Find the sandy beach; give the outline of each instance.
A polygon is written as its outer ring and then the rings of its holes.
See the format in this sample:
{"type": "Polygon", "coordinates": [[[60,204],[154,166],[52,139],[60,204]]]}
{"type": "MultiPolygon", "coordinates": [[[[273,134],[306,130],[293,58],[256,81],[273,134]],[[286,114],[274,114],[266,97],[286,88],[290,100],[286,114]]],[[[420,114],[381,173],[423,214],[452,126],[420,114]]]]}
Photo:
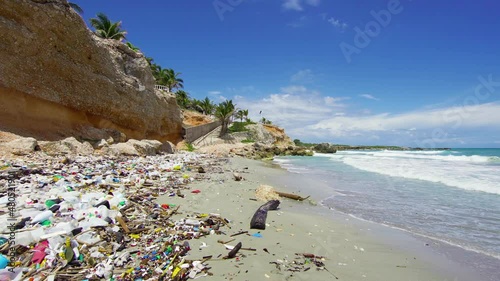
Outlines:
{"type": "MultiPolygon", "coordinates": [[[[192,277],[216,280],[403,280],[411,281],[424,280],[446,281],[487,280],[457,263],[447,257],[447,250],[437,243],[417,238],[408,233],[381,225],[360,220],[318,205],[325,196],[321,191],[326,183],[303,175],[289,172],[270,161],[261,161],[242,158],[182,152],[174,155],[122,158],[76,158],[65,164],[60,159],[39,155],[23,160],[6,160],[3,170],[22,165],[29,167],[21,181],[33,183],[18,185],[18,209],[24,216],[38,216],[41,212],[31,202],[35,199],[48,202],[50,198],[62,198],[61,208],[75,207],[94,212],[92,207],[106,198],[111,207],[108,223],[92,216],[81,216],[81,211],[76,211],[67,224],[64,213],[55,211],[48,226],[26,227],[15,232],[16,245],[39,245],[41,235],[48,234],[51,256],[64,251],[63,238],[76,239],[75,249],[85,254],[80,256],[82,262],[66,268],[57,277],[80,276],[98,277],[90,280],[104,280],[98,272],[100,265],[91,265],[90,256],[104,250],[109,254],[96,256],[104,267],[110,262],[115,264],[107,271],[119,280],[135,280],[125,274],[131,269],[136,278],[142,273],[138,266],[146,264],[151,271],[143,280],[156,280],[163,272],[170,276],[183,264],[188,265],[180,280],[187,280],[189,271],[194,273],[192,277]],[[250,229],[250,223],[255,211],[268,200],[259,201],[255,191],[262,185],[270,185],[277,191],[297,194],[309,198],[303,201],[280,198],[279,208],[268,212],[265,230],[250,229]],[[175,255],[165,252],[151,264],[148,252],[165,251],[165,241],[181,246],[182,251],[175,255]],[[81,231],[94,233],[95,242],[79,239],[72,229],[79,226],[81,231]],[[36,174],[52,175],[54,185],[34,191],[34,186],[46,180],[36,174]],[[32,238],[22,238],[24,230],[43,231],[32,238]],[[225,258],[239,242],[242,247],[233,258],[225,258]],[[83,186],[78,171],[93,176],[83,186]],[[195,272],[190,265],[201,260],[204,268],[195,272]],[[308,194],[310,186],[315,186],[319,192],[308,194]],[[100,192],[107,189],[117,189],[108,195],[100,192]],[[119,257],[128,253],[132,253],[118,264],[119,257]],[[244,179],[236,181],[233,173],[237,173],[244,179]],[[119,198],[127,198],[122,205],[118,206],[119,198]],[[79,190],[65,189],[65,183],[79,190]],[[217,224],[207,222],[212,218],[218,219],[217,224]],[[187,232],[194,233],[194,237],[188,237],[187,232]],[[126,238],[119,243],[119,236],[126,238]],[[175,260],[174,266],[167,266],[175,260]]],[[[37,269],[30,261],[30,251],[16,258],[22,259],[25,274],[41,278],[55,273],[56,267],[62,260],[56,259],[37,269]]],[[[4,226],[2,234],[8,233],[4,226]]]]}
{"type": "Polygon", "coordinates": [[[289,183],[279,182],[279,178],[295,176],[273,165],[263,162],[235,157],[228,160],[223,172],[208,175],[211,179],[191,184],[191,188],[201,190],[199,194],[188,194],[183,198],[166,196],[159,198],[159,203],[181,205],[180,210],[186,210],[202,213],[216,213],[229,220],[230,229],[225,228],[223,235],[210,235],[191,242],[190,259],[199,259],[212,255],[212,259],[208,261],[214,280],[337,280],[430,280],[471,280],[466,272],[457,273],[458,268],[416,239],[393,230],[339,215],[335,218],[323,208],[315,205],[315,198],[301,202],[283,198],[278,210],[268,212],[266,230],[250,230],[250,221],[254,213],[263,202],[254,201],[256,188],[262,184],[270,184],[280,191],[294,192],[299,188],[289,183]],[[290,271],[292,263],[306,261],[296,254],[305,253],[323,257],[324,267],[320,268],[310,263],[300,267],[308,270],[290,271]],[[220,259],[228,252],[222,244],[216,241],[232,241],[227,243],[233,246],[240,242],[243,248],[250,248],[256,251],[240,250],[238,259],[226,260],[220,259]],[[239,172],[245,180],[238,182],[233,180],[232,172],[239,172]],[[230,237],[242,231],[249,233],[230,237]]]}

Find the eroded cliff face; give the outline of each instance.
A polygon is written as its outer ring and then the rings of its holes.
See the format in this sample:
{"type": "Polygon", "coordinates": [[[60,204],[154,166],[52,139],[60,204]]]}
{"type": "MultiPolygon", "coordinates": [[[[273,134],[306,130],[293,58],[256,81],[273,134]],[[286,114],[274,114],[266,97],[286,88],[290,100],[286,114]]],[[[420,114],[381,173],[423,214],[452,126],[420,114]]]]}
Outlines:
{"type": "Polygon", "coordinates": [[[40,139],[54,140],[72,136],[83,139],[96,140],[125,134],[126,138],[168,140],[176,143],[181,138],[182,122],[182,115],[173,95],[163,93],[154,89],[154,80],[147,62],[142,54],[134,52],[121,42],[98,38],[86,26],[82,18],[68,6],[66,0],[0,0],[0,60],[0,129],[40,139]]]}

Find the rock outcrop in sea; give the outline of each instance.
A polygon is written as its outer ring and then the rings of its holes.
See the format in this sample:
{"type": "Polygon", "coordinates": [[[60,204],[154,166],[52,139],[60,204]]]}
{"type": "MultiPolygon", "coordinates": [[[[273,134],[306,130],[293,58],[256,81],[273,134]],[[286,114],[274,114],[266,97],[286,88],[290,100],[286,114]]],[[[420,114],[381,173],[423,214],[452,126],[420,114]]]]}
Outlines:
{"type": "Polygon", "coordinates": [[[135,52],[119,41],[99,38],[88,29],[83,19],[70,8],[66,0],[0,0],[0,31],[2,38],[0,45],[0,56],[2,60],[0,67],[0,130],[8,131],[24,136],[34,137],[39,140],[60,140],[70,136],[82,140],[96,141],[112,138],[116,142],[128,139],[151,139],[176,142],[181,139],[182,116],[173,95],[155,90],[154,79],[143,54],[135,52]]]}

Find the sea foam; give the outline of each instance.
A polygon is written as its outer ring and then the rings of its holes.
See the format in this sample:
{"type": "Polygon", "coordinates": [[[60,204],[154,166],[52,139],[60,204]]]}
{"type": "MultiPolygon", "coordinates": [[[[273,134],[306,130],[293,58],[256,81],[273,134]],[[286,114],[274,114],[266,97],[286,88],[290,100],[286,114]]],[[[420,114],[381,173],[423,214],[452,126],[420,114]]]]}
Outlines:
{"type": "Polygon", "coordinates": [[[446,151],[342,151],[330,156],[331,160],[336,161],[340,161],[353,167],[363,170],[390,176],[421,180],[439,183],[467,190],[487,192],[489,193],[500,194],[500,168],[497,164],[500,162],[500,158],[495,156],[486,156],[474,155],[470,156],[462,155],[445,155],[446,151]]]}

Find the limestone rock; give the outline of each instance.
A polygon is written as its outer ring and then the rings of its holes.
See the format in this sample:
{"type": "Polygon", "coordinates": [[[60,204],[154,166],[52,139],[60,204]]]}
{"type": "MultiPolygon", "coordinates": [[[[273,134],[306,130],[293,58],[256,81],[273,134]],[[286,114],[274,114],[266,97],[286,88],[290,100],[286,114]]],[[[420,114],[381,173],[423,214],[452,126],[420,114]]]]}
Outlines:
{"type": "Polygon", "coordinates": [[[283,129],[273,125],[262,124],[258,123],[259,124],[251,124],[244,126],[248,131],[232,133],[231,136],[234,137],[237,142],[247,139],[267,145],[274,145],[279,147],[290,146],[296,146],[287,135],[283,129]]]}
{"type": "Polygon", "coordinates": [[[94,150],[91,144],[87,142],[82,143],[77,140],[73,137],[69,137],[60,141],[40,141],[39,144],[41,150],[46,153],[50,155],[70,154],[75,155],[77,154],[82,155],[88,155],[93,154],[94,150]]]}
{"type": "Polygon", "coordinates": [[[313,150],[319,153],[336,153],[337,151],[334,145],[327,143],[322,143],[315,145],[313,148],[313,150]]]}
{"type": "Polygon", "coordinates": [[[265,129],[263,125],[261,124],[253,124],[245,126],[247,130],[248,128],[248,137],[246,138],[254,140],[263,144],[269,145],[273,144],[275,140],[271,133],[265,129]]]}
{"type": "Polygon", "coordinates": [[[102,150],[102,153],[107,155],[111,155],[118,156],[116,155],[131,156],[140,156],[139,152],[136,149],[132,144],[128,143],[118,143],[112,145],[108,147],[104,147],[102,150]]]}
{"type": "MultiPolygon", "coordinates": [[[[126,143],[134,147],[140,155],[145,155],[143,156],[150,155],[156,155],[156,149],[154,145],[146,141],[141,141],[133,139],[131,139],[126,142],[126,143]]],[[[161,146],[161,142],[157,142],[160,143],[161,146]]]]}
{"type": "Polygon", "coordinates": [[[104,147],[109,147],[109,143],[106,140],[102,139],[101,138],[101,142],[100,140],[96,145],[96,146],[98,149],[102,149],[104,147]]]}
{"type": "Polygon", "coordinates": [[[155,140],[139,140],[131,139],[124,143],[119,143],[105,146],[100,150],[104,154],[114,155],[135,156],[142,156],[155,155],[159,153],[168,153],[170,154],[175,152],[174,145],[169,142],[162,142],[155,140]]]}
{"type": "Polygon", "coordinates": [[[6,143],[2,144],[2,147],[9,152],[15,155],[21,156],[23,155],[27,155],[33,152],[34,152],[38,145],[37,140],[33,138],[29,137],[31,138],[22,138],[16,139],[6,143]]]}
{"type": "Polygon", "coordinates": [[[174,146],[171,142],[165,141],[167,142],[162,143],[156,140],[143,140],[141,141],[152,145],[155,149],[156,153],[164,153],[171,154],[176,152],[175,145],[174,146]]]}
{"type": "Polygon", "coordinates": [[[69,7],[67,0],[0,0],[0,32],[2,36],[0,51],[0,94],[2,101],[0,105],[0,129],[23,135],[33,136],[39,140],[58,140],[71,136],[96,142],[111,137],[117,142],[132,138],[137,139],[155,139],[163,142],[167,140],[177,142],[182,136],[182,123],[181,112],[173,95],[155,89],[153,76],[143,54],[134,52],[123,43],[115,40],[98,38],[87,27],[83,19],[69,7]]]}

